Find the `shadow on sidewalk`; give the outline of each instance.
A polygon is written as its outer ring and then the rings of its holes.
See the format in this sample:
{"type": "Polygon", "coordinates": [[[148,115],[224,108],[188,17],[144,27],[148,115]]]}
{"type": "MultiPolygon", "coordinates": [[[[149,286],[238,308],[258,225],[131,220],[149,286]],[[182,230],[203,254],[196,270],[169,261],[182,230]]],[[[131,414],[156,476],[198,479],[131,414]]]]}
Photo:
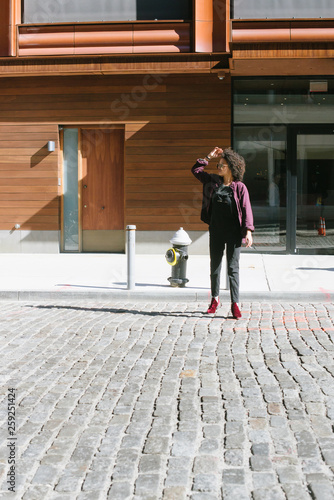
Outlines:
{"type": "MultiPolygon", "coordinates": [[[[120,285],[118,286],[104,286],[88,285],[72,284],[68,283],[64,284],[56,284],[55,287],[62,287],[83,288],[97,289],[116,290],[122,290],[124,289],[119,287],[123,286],[126,287],[128,283],[124,282],[114,282],[114,285],[120,285]]],[[[171,286],[167,284],[166,285],[162,284],[150,283],[136,283],[136,287],[149,287],[156,288],[154,287],[165,288],[171,288],[171,286]]],[[[183,288],[190,289],[199,290],[205,290],[209,288],[205,287],[194,287],[188,286],[183,288]]]]}
{"type": "Polygon", "coordinates": [[[187,317],[185,318],[194,317],[198,318],[211,319],[218,318],[222,320],[233,319],[232,316],[209,315],[204,312],[196,310],[197,311],[179,311],[181,312],[173,311],[142,311],[133,309],[115,308],[105,308],[72,306],[60,305],[26,305],[23,307],[27,307],[39,309],[62,309],[78,311],[97,312],[109,313],[114,314],[129,314],[149,316],[154,317],[158,316],[175,317],[187,317]]]}
{"type": "Polygon", "coordinates": [[[322,271],[332,271],[333,273],[334,269],[334,268],[323,268],[307,267],[298,267],[295,269],[300,270],[305,270],[322,271]]]}

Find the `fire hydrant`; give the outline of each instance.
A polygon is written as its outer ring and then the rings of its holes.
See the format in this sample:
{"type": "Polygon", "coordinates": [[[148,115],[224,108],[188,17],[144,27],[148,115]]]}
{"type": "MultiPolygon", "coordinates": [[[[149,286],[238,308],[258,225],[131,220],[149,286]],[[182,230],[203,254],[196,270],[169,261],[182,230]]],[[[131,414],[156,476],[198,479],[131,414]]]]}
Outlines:
{"type": "Polygon", "coordinates": [[[186,277],[186,269],[188,257],[188,247],[192,242],[188,234],[181,227],[173,236],[170,242],[174,247],[168,249],[165,255],[166,260],[172,267],[172,276],[168,278],[171,286],[176,287],[184,287],[187,282],[189,281],[186,277]]]}

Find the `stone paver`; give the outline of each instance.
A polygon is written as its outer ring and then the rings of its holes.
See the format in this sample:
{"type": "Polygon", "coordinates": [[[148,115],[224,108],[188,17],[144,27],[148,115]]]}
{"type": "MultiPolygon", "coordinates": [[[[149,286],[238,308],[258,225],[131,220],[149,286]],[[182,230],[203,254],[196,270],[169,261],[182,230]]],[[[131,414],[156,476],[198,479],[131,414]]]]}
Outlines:
{"type": "Polygon", "coordinates": [[[334,499],[333,479],[334,465],[334,304],[252,302],[242,304],[243,319],[237,322],[230,317],[229,304],[224,304],[214,317],[204,314],[207,303],[100,302],[40,302],[1,302],[0,323],[0,497],[28,500],[71,499],[153,500],[166,499],[258,499],[334,499]],[[7,490],[13,484],[16,493],[7,490]]]}

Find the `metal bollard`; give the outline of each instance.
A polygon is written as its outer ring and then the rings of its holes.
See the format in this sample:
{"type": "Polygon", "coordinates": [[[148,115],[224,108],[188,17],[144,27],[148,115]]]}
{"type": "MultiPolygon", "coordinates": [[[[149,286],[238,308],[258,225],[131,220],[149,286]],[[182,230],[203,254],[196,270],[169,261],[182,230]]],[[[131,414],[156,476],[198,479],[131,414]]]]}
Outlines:
{"type": "Polygon", "coordinates": [[[127,235],[126,247],[127,259],[127,290],[131,290],[135,288],[135,235],[136,225],[129,225],[126,227],[127,235]]]}

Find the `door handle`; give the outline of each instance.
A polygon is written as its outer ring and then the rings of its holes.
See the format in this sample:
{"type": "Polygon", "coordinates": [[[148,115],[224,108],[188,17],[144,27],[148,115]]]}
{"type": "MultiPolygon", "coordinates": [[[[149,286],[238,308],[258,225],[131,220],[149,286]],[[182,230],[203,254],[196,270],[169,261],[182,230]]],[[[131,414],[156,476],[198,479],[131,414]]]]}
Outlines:
{"type": "Polygon", "coordinates": [[[87,185],[82,186],[86,189],[87,187],[87,185]]]}
{"type": "Polygon", "coordinates": [[[105,206],[100,207],[102,208],[103,211],[105,208],[105,206]]]}

